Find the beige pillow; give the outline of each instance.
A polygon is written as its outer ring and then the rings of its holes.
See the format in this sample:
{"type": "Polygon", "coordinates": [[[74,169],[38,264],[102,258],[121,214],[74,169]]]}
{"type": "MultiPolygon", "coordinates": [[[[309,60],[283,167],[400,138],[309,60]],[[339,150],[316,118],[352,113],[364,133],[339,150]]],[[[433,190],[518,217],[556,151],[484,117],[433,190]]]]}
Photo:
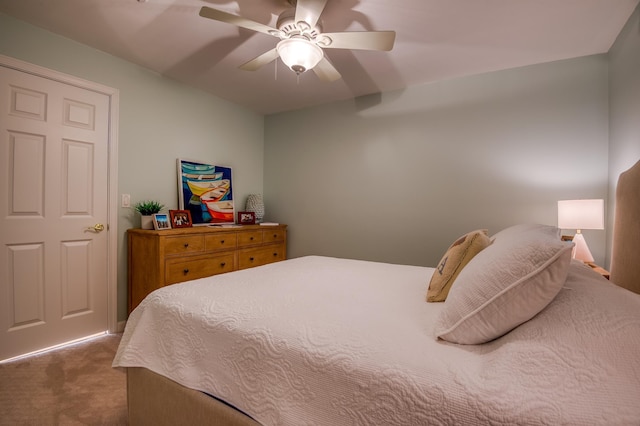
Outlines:
{"type": "Polygon", "coordinates": [[[427,294],[427,302],[440,302],[445,301],[452,285],[460,272],[471,259],[490,244],[490,240],[486,229],[470,232],[457,239],[448,249],[438,265],[431,278],[427,294]]]}
{"type": "Polygon", "coordinates": [[[571,258],[572,244],[561,241],[558,228],[547,226],[534,225],[514,227],[495,235],[491,245],[480,253],[462,270],[449,294],[435,326],[435,333],[437,337],[450,342],[464,344],[480,344],[498,338],[536,315],[552,301],[563,286],[566,279],[571,258]]]}

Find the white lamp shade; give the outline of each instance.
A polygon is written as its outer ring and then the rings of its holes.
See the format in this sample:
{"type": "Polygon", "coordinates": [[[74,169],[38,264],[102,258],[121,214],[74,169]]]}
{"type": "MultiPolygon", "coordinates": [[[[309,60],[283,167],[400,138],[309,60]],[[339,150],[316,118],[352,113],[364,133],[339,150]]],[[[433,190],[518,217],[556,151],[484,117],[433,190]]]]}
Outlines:
{"type": "Polygon", "coordinates": [[[566,200],[558,201],[558,228],[563,229],[604,229],[604,200],[600,199],[589,199],[585,200],[566,200]]]}
{"type": "Polygon", "coordinates": [[[323,58],[323,52],[321,48],[305,39],[300,38],[284,39],[278,43],[276,48],[279,55],[283,62],[296,73],[302,73],[315,67],[323,58]]]}

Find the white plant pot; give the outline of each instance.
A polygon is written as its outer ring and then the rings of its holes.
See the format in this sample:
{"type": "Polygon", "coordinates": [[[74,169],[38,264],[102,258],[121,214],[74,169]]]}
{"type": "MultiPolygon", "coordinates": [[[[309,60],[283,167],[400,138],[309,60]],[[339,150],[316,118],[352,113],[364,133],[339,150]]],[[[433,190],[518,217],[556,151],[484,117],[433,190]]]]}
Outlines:
{"type": "Polygon", "coordinates": [[[154,229],[153,220],[153,216],[149,215],[141,215],[141,228],[144,229],[154,229]]]}

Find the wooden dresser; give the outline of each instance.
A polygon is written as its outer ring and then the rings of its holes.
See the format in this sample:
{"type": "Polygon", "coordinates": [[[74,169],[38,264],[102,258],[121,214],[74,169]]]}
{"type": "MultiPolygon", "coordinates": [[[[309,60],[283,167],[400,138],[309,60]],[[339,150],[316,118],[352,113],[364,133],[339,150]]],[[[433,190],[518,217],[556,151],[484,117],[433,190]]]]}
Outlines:
{"type": "Polygon", "coordinates": [[[253,225],[246,225],[239,227],[227,228],[206,226],[155,231],[157,230],[128,229],[127,233],[128,249],[128,309],[129,313],[151,292],[164,286],[190,280],[262,265],[286,259],[286,225],[269,226],[253,225]]]}

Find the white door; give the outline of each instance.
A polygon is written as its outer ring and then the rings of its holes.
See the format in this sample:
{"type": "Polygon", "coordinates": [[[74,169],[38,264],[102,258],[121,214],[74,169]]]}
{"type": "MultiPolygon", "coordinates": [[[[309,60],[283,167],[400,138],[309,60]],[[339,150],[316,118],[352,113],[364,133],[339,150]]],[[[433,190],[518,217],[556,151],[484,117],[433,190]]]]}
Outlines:
{"type": "Polygon", "coordinates": [[[107,293],[109,96],[0,66],[0,360],[6,359],[108,330],[107,293]]]}

